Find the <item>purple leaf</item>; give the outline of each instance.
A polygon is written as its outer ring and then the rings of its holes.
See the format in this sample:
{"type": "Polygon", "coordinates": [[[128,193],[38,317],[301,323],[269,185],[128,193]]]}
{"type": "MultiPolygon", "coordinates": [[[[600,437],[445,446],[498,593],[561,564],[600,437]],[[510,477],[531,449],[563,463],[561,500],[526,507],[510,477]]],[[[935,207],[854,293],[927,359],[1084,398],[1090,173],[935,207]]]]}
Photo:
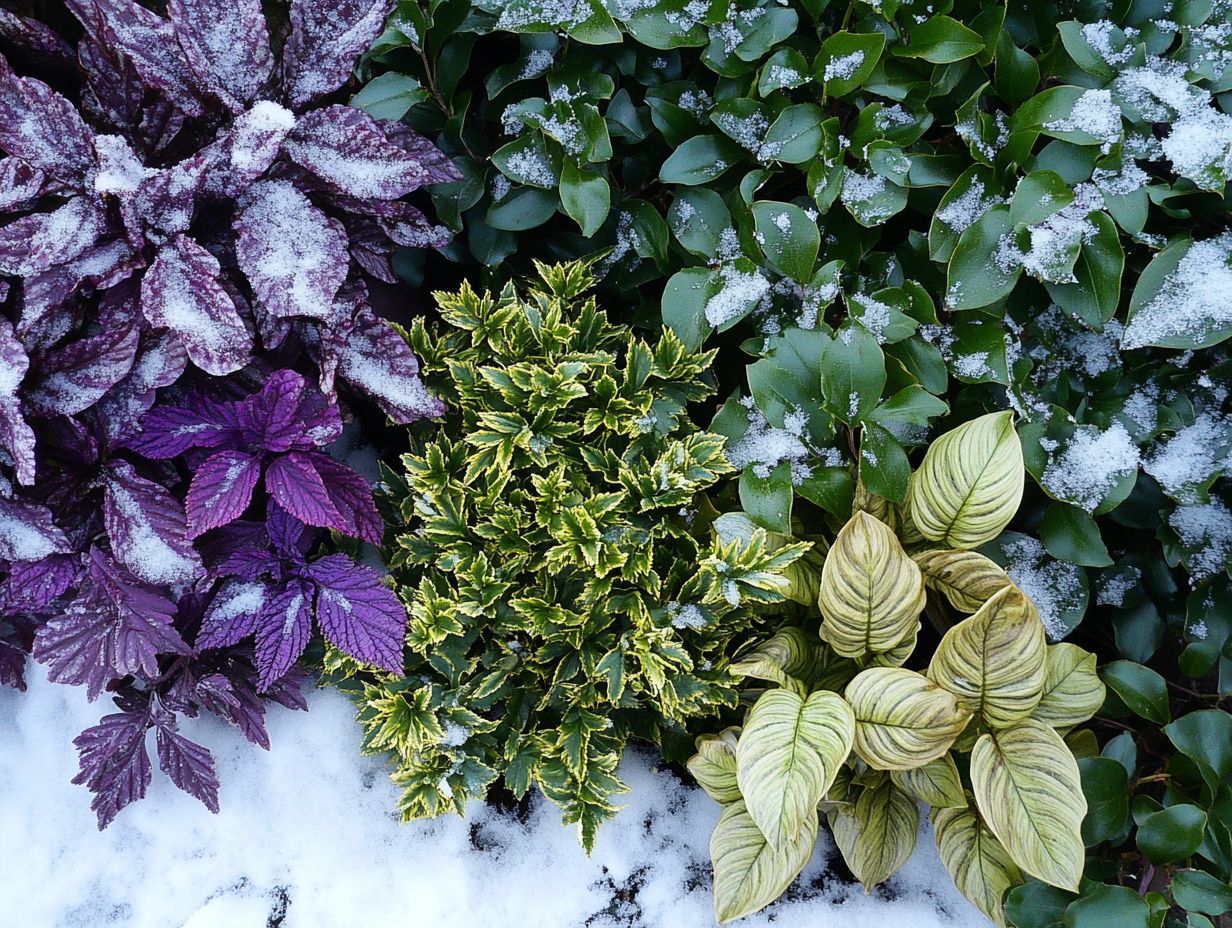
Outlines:
{"type": "Polygon", "coordinates": [[[384,532],[384,524],[373,500],[371,488],[365,479],[349,467],[336,461],[326,454],[311,454],[312,464],[321,477],[332,504],[341,517],[345,527],[333,526],[346,533],[375,545],[380,545],[384,532]]]}
{"type": "Polygon", "coordinates": [[[179,587],[186,586],[203,573],[201,559],[188,540],[186,519],[183,508],[162,486],[139,476],[128,462],[116,460],[109,466],[105,480],[104,518],[115,557],[139,579],[152,584],[179,587]]]}
{"type": "Polygon", "coordinates": [[[89,197],[74,197],[50,213],[33,213],[0,228],[0,275],[31,277],[76,258],[96,243],[106,228],[106,217],[97,203],[89,197]]]}
{"type": "Polygon", "coordinates": [[[0,162],[0,212],[11,212],[26,208],[30,203],[41,195],[46,185],[46,177],[42,171],[15,157],[9,157],[0,162]]]}
{"type": "Polygon", "coordinates": [[[43,609],[64,593],[76,580],[81,570],[80,559],[74,555],[64,554],[55,554],[33,562],[18,562],[10,565],[8,578],[5,582],[3,596],[9,609],[18,609],[24,612],[43,609]]]}
{"type": "Polygon", "coordinates": [[[232,197],[240,195],[272,165],[282,149],[283,142],[295,124],[295,115],[275,102],[260,100],[237,118],[221,144],[227,159],[228,172],[216,172],[220,176],[226,173],[225,179],[210,178],[209,184],[219,183],[219,192],[232,197]]]}
{"type": "Polygon", "coordinates": [[[156,744],[160,767],[177,787],[200,801],[213,813],[219,812],[218,794],[219,785],[212,756],[207,749],[185,738],[176,731],[172,723],[159,723],[156,730],[156,744]]]}
{"type": "Polygon", "coordinates": [[[213,455],[200,465],[194,474],[186,498],[186,507],[190,537],[195,537],[208,530],[222,526],[240,517],[251,501],[253,491],[259,479],[261,466],[258,458],[244,452],[225,450],[213,455]]]}
{"type": "Polygon", "coordinates": [[[63,531],[53,522],[50,510],[41,505],[0,498],[0,560],[27,562],[39,561],[51,555],[70,553],[73,549],[63,531]]]}
{"type": "Polygon", "coordinates": [[[72,342],[50,353],[39,366],[39,375],[25,397],[30,406],[43,415],[75,415],[91,407],[130,372],[135,361],[139,342],[138,328],[134,327],[104,329],[100,334],[72,342]]]}
{"type": "Polygon", "coordinates": [[[140,247],[145,240],[160,244],[188,229],[194,218],[196,197],[218,156],[215,152],[207,149],[166,169],[154,171],[132,193],[119,195],[121,210],[127,233],[135,248],[140,247]]]}
{"type": "Polygon", "coordinates": [[[235,222],[237,259],[257,298],[271,314],[281,317],[304,317],[329,320],[332,316],[334,297],[346,276],[349,264],[345,231],[339,222],[326,216],[287,180],[261,181],[250,187],[241,203],[241,211],[235,222]]]}
{"type": "Polygon", "coordinates": [[[195,682],[192,692],[192,699],[208,710],[224,718],[230,719],[231,713],[241,708],[241,702],[235,691],[234,683],[225,675],[220,673],[214,673],[203,676],[195,682]]]}
{"type": "Polygon", "coordinates": [[[269,539],[275,549],[283,558],[302,564],[304,557],[315,542],[316,531],[307,531],[305,524],[293,516],[272,500],[268,504],[265,528],[269,539]]]}
{"type": "Polygon", "coordinates": [[[0,685],[11,687],[24,692],[26,688],[24,673],[27,657],[26,651],[21,647],[0,637],[0,685]]]}
{"type": "Polygon", "coordinates": [[[229,579],[222,584],[207,608],[195,644],[198,650],[226,647],[235,645],[255,632],[259,618],[271,599],[272,594],[270,588],[262,582],[229,579]]]}
{"type": "Polygon", "coordinates": [[[292,160],[315,174],[344,194],[357,198],[396,199],[432,182],[429,172],[416,158],[389,142],[374,119],[360,110],[341,105],[333,105],[312,112],[301,118],[286,142],[285,148],[292,160]]]}
{"type": "Polygon", "coordinates": [[[282,566],[282,560],[269,550],[270,537],[265,523],[237,520],[203,537],[199,543],[208,562],[213,565],[213,573],[218,576],[231,576],[254,581],[263,576],[279,576],[282,566]]]}
{"type": "Polygon", "coordinates": [[[345,531],[345,520],[337,510],[309,453],[293,451],[274,460],[266,470],[265,485],[272,498],[286,511],[304,523],[324,528],[335,528],[345,531]]]}
{"type": "Polygon", "coordinates": [[[299,665],[294,665],[289,671],[272,684],[265,692],[266,698],[275,702],[287,709],[308,711],[308,704],[302,693],[302,688],[309,679],[309,672],[299,665]]]}
{"type": "Polygon", "coordinates": [[[216,447],[233,438],[237,431],[238,423],[227,405],[202,401],[190,407],[160,406],[153,409],[141,419],[141,432],[126,442],[126,446],[149,459],[169,459],[180,455],[194,447],[209,448],[216,447]]]}
{"type": "Polygon", "coordinates": [[[142,282],[141,294],[143,314],[153,325],[169,329],[179,335],[191,360],[201,369],[217,377],[240,370],[251,358],[252,340],[230,297],[219,281],[221,268],[216,258],[189,237],[181,234],[163,247],[142,282]]]}
{"type": "Polygon", "coordinates": [[[350,76],[356,59],[367,50],[382,29],[394,6],[393,0],[292,0],[290,12],[292,31],[283,51],[283,81],[290,104],[297,108],[340,87],[350,76]]]}
{"type": "MultiPolygon", "coordinates": [[[[104,30],[100,20],[97,30],[88,25],[77,49],[78,62],[85,80],[82,90],[82,109],[95,123],[136,136],[146,87],[130,64],[103,44],[99,37],[104,30]]],[[[67,0],[80,20],[85,12],[79,0],[67,0]]]]}
{"type": "Polygon", "coordinates": [[[254,686],[245,678],[236,677],[232,681],[237,704],[234,709],[218,713],[240,728],[246,739],[266,750],[270,749],[270,741],[265,725],[265,707],[254,686]]]}
{"type": "Polygon", "coordinates": [[[28,486],[34,484],[36,467],[35,452],[35,436],[21,412],[18,390],[29,367],[29,361],[25,349],[15,336],[11,325],[6,318],[0,317],[0,449],[8,453],[15,463],[18,482],[28,486]]]}
{"type": "Polygon", "coordinates": [[[51,619],[37,631],[34,648],[35,658],[48,666],[49,678],[55,682],[86,686],[88,699],[93,700],[112,679],[139,673],[151,678],[158,673],[158,653],[187,654],[189,650],[173,627],[176,606],[154,590],[144,586],[96,548],[91,551],[89,567],[77,598],[62,615],[51,619]]]}
{"type": "Polygon", "coordinates": [[[39,80],[15,76],[0,56],[0,149],[48,175],[62,180],[79,188],[92,164],[91,133],[72,103],[39,80]]]}
{"type": "Polygon", "coordinates": [[[312,615],[311,610],[312,588],[301,580],[292,580],[286,589],[271,599],[259,618],[256,633],[256,657],[259,674],[258,691],[266,691],[281,677],[290,670],[307,645],[312,629],[312,615]]]}
{"type": "Polygon", "coordinates": [[[51,28],[36,20],[6,11],[0,10],[0,36],[48,62],[63,67],[72,65],[72,48],[51,28]]]}
{"type": "Polygon", "coordinates": [[[48,347],[61,339],[73,325],[73,306],[70,301],[83,285],[100,291],[115,287],[131,275],[136,268],[139,258],[123,238],[102,239],[67,263],[58,265],[25,280],[23,285],[24,307],[17,330],[26,344],[48,347]]]}
{"type": "Polygon", "coordinates": [[[340,435],[342,426],[338,408],[317,391],[310,388],[302,376],[291,370],[280,370],[270,375],[261,391],[239,403],[238,416],[247,442],[272,452],[311,448],[329,443],[340,435]]]}
{"type": "Polygon", "coordinates": [[[443,183],[461,180],[464,176],[448,156],[426,137],[417,132],[406,123],[396,120],[377,120],[380,127],[390,141],[415,158],[424,168],[428,175],[427,183],[443,183]]]}
{"type": "Polygon", "coordinates": [[[134,712],[122,712],[104,716],[97,725],[83,731],[74,741],[79,754],[79,772],[72,780],[73,784],[86,785],[94,795],[91,805],[97,816],[99,830],[105,828],[125,806],[143,797],[151,781],[151,767],[145,747],[145,738],[149,723],[146,715],[134,712]]]}
{"type": "Polygon", "coordinates": [[[444,403],[429,394],[419,375],[418,362],[405,340],[369,309],[363,308],[356,313],[353,327],[342,344],[322,342],[322,349],[338,351],[337,370],[338,375],[373,398],[395,422],[402,424],[442,415],[446,411],[444,403]]]}
{"type": "Polygon", "coordinates": [[[354,657],[393,673],[402,674],[404,670],[403,651],[407,617],[405,609],[394,592],[382,584],[379,574],[370,568],[356,564],[344,555],[336,554],[319,559],[309,566],[308,573],[316,585],[316,618],[325,637],[333,644],[354,657]]]}
{"type": "Polygon", "coordinates": [[[168,14],[186,60],[200,87],[216,96],[234,113],[240,112],[254,100],[272,71],[273,61],[268,31],[260,0],[168,0],[168,14]]]}
{"type": "Polygon", "coordinates": [[[145,167],[128,142],[120,135],[102,135],[95,137],[93,141],[96,163],[93,185],[96,193],[110,195],[129,194],[135,192],[154,171],[145,167]]]}

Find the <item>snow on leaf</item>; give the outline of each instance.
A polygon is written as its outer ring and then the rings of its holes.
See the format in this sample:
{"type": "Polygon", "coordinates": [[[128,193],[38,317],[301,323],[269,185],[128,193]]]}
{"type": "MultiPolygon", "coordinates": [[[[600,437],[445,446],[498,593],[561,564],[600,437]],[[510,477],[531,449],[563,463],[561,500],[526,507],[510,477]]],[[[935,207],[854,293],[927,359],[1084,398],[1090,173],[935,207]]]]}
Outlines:
{"type": "Polygon", "coordinates": [[[266,471],[265,485],[272,498],[291,515],[309,525],[346,531],[345,519],[337,510],[311,456],[305,452],[293,451],[274,460],[266,471]]]}
{"type": "Polygon", "coordinates": [[[16,211],[25,208],[43,192],[46,182],[46,178],[43,172],[16,157],[9,157],[0,162],[0,211],[16,211]]]}
{"type": "Polygon", "coordinates": [[[290,11],[292,30],[283,52],[284,85],[291,105],[298,107],[338,88],[350,77],[356,57],[368,49],[383,27],[394,6],[393,0],[292,0],[290,11]]]}
{"type": "Polygon", "coordinates": [[[235,424],[228,416],[222,404],[199,402],[188,406],[160,406],[151,410],[141,421],[141,432],[127,441],[126,446],[148,458],[167,459],[175,457],[194,447],[208,448],[217,446],[228,440],[234,432],[235,424]]]}
{"type": "Polygon", "coordinates": [[[332,319],[334,298],[348,271],[347,236],[340,223],[326,216],[287,180],[257,182],[249,189],[241,202],[241,210],[235,222],[237,259],[256,296],[273,315],[281,317],[304,317],[328,320],[332,319]]]}
{"type": "Polygon", "coordinates": [[[259,617],[270,601],[273,593],[265,583],[253,580],[228,579],[222,584],[207,608],[195,644],[198,649],[227,647],[238,643],[255,632],[259,617]]]}
{"type": "Polygon", "coordinates": [[[143,314],[153,325],[170,329],[179,335],[191,360],[201,369],[217,377],[240,370],[251,359],[252,339],[231,298],[220,282],[220,266],[217,259],[192,239],[181,234],[164,246],[143,279],[141,292],[143,314]]]}
{"type": "Polygon", "coordinates": [[[281,151],[283,142],[295,123],[295,117],[290,111],[274,102],[263,100],[236,118],[224,140],[224,148],[227,154],[229,175],[223,185],[228,196],[237,196],[270,167],[281,151]]]}
{"type": "Polygon", "coordinates": [[[168,15],[189,68],[202,89],[217,96],[234,113],[238,113],[253,101],[271,74],[273,61],[266,21],[259,0],[168,0],[168,15]]]}
{"type": "Polygon", "coordinates": [[[48,667],[49,678],[55,682],[86,686],[88,699],[93,700],[113,678],[135,674],[153,677],[159,672],[157,658],[160,653],[187,654],[189,650],[172,625],[176,606],[153,589],[143,584],[95,547],[78,595],[63,615],[54,617],[39,629],[34,644],[34,657],[48,667]]]}
{"type": "Polygon", "coordinates": [[[426,172],[427,178],[424,183],[430,184],[462,180],[463,175],[446,154],[438,148],[431,140],[417,132],[405,123],[398,120],[377,119],[377,122],[388,140],[416,159],[426,172]]]}
{"type": "Polygon", "coordinates": [[[403,647],[407,617],[405,610],[395,593],[383,584],[377,572],[365,566],[356,564],[344,555],[336,554],[319,559],[309,566],[308,572],[316,584],[316,617],[324,635],[333,644],[354,657],[393,673],[404,672],[403,647]]]}
{"type": "Polygon", "coordinates": [[[176,731],[172,723],[158,723],[156,730],[156,746],[160,767],[177,787],[200,801],[213,813],[219,812],[218,794],[219,786],[212,755],[207,749],[187,739],[176,731]]]}
{"type": "Polygon", "coordinates": [[[251,501],[253,491],[260,477],[260,461],[246,452],[225,450],[212,455],[199,466],[193,476],[186,498],[186,507],[190,537],[195,537],[208,530],[222,526],[240,517],[251,501]]]}
{"type": "Polygon", "coordinates": [[[371,396],[395,422],[402,424],[442,415],[446,408],[443,402],[429,394],[419,375],[419,365],[408,344],[384,321],[367,308],[361,308],[355,316],[353,326],[342,345],[323,341],[322,349],[338,351],[337,373],[346,381],[371,396]]]}
{"type": "Polygon", "coordinates": [[[360,110],[341,105],[333,105],[312,112],[300,119],[285,146],[290,158],[347,195],[360,198],[396,199],[432,181],[428,171],[417,159],[389,141],[373,118],[360,110]]]}
{"type": "Polygon", "coordinates": [[[37,79],[18,77],[0,58],[0,149],[40,171],[74,185],[79,185],[92,165],[91,132],[71,102],[37,79]]]}
{"type": "Polygon", "coordinates": [[[120,195],[121,210],[127,233],[136,248],[144,241],[161,244],[177,234],[186,231],[194,219],[196,198],[218,155],[213,149],[207,149],[167,168],[153,172],[129,195],[120,195]]]}
{"type": "Polygon", "coordinates": [[[0,275],[33,277],[55,266],[76,258],[97,242],[106,229],[106,216],[92,199],[82,196],[73,198],[51,212],[30,214],[0,228],[0,275]]]}
{"type": "Polygon", "coordinates": [[[43,415],[75,415],[93,406],[114,386],[130,373],[135,361],[139,342],[139,330],[134,326],[105,329],[99,334],[71,342],[47,355],[39,366],[38,375],[25,397],[30,406],[43,415]]]}
{"type": "Polygon", "coordinates": [[[29,368],[29,361],[24,347],[14,334],[12,326],[7,320],[0,316],[0,451],[6,452],[15,462],[18,482],[28,486],[34,483],[36,466],[35,455],[35,435],[21,412],[18,389],[29,368]]]}
{"type": "Polygon", "coordinates": [[[70,554],[53,554],[36,561],[11,563],[9,569],[9,575],[1,596],[9,610],[18,609],[24,611],[42,609],[64,593],[76,581],[81,569],[80,558],[70,554]]]}
{"type": "Polygon", "coordinates": [[[311,612],[312,590],[308,583],[293,579],[284,591],[272,598],[259,617],[256,632],[256,657],[259,674],[258,691],[266,691],[281,677],[290,670],[307,645],[312,629],[312,616],[311,612]]]}
{"type": "Polygon", "coordinates": [[[60,311],[84,284],[99,290],[117,286],[136,269],[134,251],[123,238],[104,238],[67,263],[60,264],[25,280],[23,284],[24,304],[18,330],[26,344],[49,346],[61,339],[73,323],[73,313],[60,311]]]}
{"type": "Polygon", "coordinates": [[[188,539],[186,519],[183,508],[162,486],[139,476],[129,463],[116,460],[108,467],[105,485],[104,518],[115,557],[138,578],[151,584],[181,587],[189,584],[203,573],[201,560],[188,539]]]}
{"type": "Polygon", "coordinates": [[[67,538],[59,527],[55,525],[50,510],[45,506],[8,499],[0,498],[0,560],[23,562],[39,561],[54,554],[66,554],[73,550],[67,538]]]}
{"type": "Polygon", "coordinates": [[[335,440],[341,433],[342,424],[338,408],[319,392],[310,388],[304,378],[293,370],[279,370],[270,375],[261,391],[243,400],[238,407],[238,419],[244,430],[244,439],[252,445],[273,452],[319,447],[335,440]]]}
{"type": "Polygon", "coordinates": [[[91,806],[97,817],[99,830],[105,828],[126,805],[144,797],[151,780],[151,767],[145,747],[145,737],[149,724],[146,715],[133,712],[122,712],[104,716],[97,725],[85,730],[73,741],[79,755],[79,773],[72,779],[74,784],[87,786],[94,795],[91,806]]]}

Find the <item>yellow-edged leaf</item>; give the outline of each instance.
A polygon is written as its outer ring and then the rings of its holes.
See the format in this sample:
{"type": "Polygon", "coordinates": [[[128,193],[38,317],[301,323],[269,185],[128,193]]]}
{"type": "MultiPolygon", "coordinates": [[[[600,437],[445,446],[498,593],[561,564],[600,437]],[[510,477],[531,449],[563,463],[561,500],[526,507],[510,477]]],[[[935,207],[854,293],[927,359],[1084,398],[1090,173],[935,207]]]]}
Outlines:
{"type": "Polygon", "coordinates": [[[871,668],[861,672],[848,686],[845,693],[855,716],[854,750],[869,766],[879,770],[908,770],[933,761],[946,752],[971,718],[971,713],[951,694],[915,671],[899,668],[871,668]]]}
{"type": "Polygon", "coordinates": [[[823,798],[851,750],[854,733],[854,720],[850,706],[835,692],[817,691],[804,700],[793,690],[777,689],[765,692],[749,712],[736,748],[736,778],[748,812],[773,848],[781,848],[792,841],[806,819],[815,819],[817,803],[823,798]]]}
{"type": "Polygon", "coordinates": [[[928,670],[929,679],[953,694],[977,717],[992,728],[1006,728],[1027,717],[1036,709],[1042,695],[1047,652],[1043,626],[1035,609],[1017,587],[1010,586],[997,593],[973,615],[955,625],[944,635],[935,652],[928,670]]]}
{"type": "Polygon", "coordinates": [[[912,477],[908,498],[912,519],[921,534],[950,548],[972,549],[997,537],[1008,524],[1019,506],[1024,484],[1024,462],[1021,446],[1013,425],[1013,413],[1007,411],[983,416],[968,422],[941,436],[930,445],[918,470],[912,477]]]}
{"type": "Polygon", "coordinates": [[[900,643],[890,650],[872,654],[870,662],[872,666],[890,667],[897,667],[903,665],[914,651],[917,643],[920,624],[918,620],[907,636],[900,643]]]}
{"type": "Polygon", "coordinates": [[[1021,873],[1001,844],[975,813],[965,806],[935,810],[931,816],[934,827],[934,835],[941,861],[964,896],[1001,928],[1006,928],[1002,899],[1007,890],[1022,882],[1021,873]]]}
{"type": "Polygon", "coordinates": [[[944,595],[955,609],[968,614],[976,612],[992,596],[1012,583],[1002,567],[983,555],[972,551],[937,549],[918,553],[912,557],[921,569],[926,586],[944,595]]]}
{"type": "Polygon", "coordinates": [[[724,923],[755,912],[772,902],[790,885],[810,858],[816,841],[818,822],[815,814],[806,819],[797,835],[783,847],[776,849],[769,844],[749,814],[743,801],[738,801],[726,807],[711,838],[710,849],[714,874],[714,904],[717,921],[724,923]]]}
{"type": "Polygon", "coordinates": [[[838,654],[848,657],[890,651],[900,644],[912,631],[925,604],[926,594],[920,570],[906,553],[890,528],[866,512],[857,511],[840,532],[826,557],[822,572],[819,604],[824,620],[820,634],[838,654]]]}
{"type": "Polygon", "coordinates": [[[735,751],[740,732],[739,727],[730,727],[715,735],[704,735],[696,738],[697,753],[688,760],[687,767],[698,783],[712,798],[721,803],[733,802],[741,798],[736,775],[736,760],[735,751]]]}
{"type": "Polygon", "coordinates": [[[852,808],[830,812],[828,818],[832,833],[845,861],[867,892],[894,874],[906,861],[914,850],[919,823],[919,811],[915,800],[897,788],[888,778],[875,787],[865,788],[852,808]]]}
{"type": "Polygon", "coordinates": [[[951,754],[947,753],[923,766],[907,770],[896,770],[891,772],[891,779],[900,789],[935,809],[959,807],[966,808],[967,801],[957,767],[951,754]]]}
{"type": "Polygon", "coordinates": [[[1105,686],[1097,674],[1095,655],[1075,645],[1065,642],[1048,646],[1043,695],[1031,718],[1054,728],[1066,728],[1086,722],[1103,705],[1105,698],[1105,686]]]}
{"type": "Polygon", "coordinates": [[[1024,720],[1012,729],[981,735],[972,751],[970,770],[973,790],[981,816],[1019,868],[1046,883],[1070,891],[1078,891],[1084,864],[1084,849],[1080,828],[1087,809],[1076,760],[1055,730],[1034,720],[1024,720]]]}

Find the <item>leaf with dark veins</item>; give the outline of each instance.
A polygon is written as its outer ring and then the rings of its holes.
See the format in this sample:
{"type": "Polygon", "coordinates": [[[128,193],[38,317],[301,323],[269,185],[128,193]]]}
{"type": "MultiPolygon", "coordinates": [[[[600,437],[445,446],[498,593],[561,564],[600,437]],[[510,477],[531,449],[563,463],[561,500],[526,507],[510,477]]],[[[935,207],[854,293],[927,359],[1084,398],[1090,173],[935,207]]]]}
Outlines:
{"type": "Polygon", "coordinates": [[[94,795],[91,806],[97,817],[99,830],[105,828],[125,806],[143,797],[151,781],[151,767],[145,745],[146,732],[150,724],[147,715],[135,712],[122,712],[104,716],[97,725],[85,730],[73,741],[79,755],[79,773],[71,780],[74,784],[87,786],[94,795]]]}
{"type": "Polygon", "coordinates": [[[272,499],[290,514],[308,525],[345,530],[345,520],[336,508],[310,456],[304,452],[293,451],[276,458],[268,467],[265,477],[265,486],[272,499]]]}
{"type": "Polygon", "coordinates": [[[109,465],[105,478],[104,519],[114,554],[137,578],[151,584],[183,588],[203,574],[202,561],[188,539],[186,515],[182,506],[160,485],[139,476],[131,465],[116,459],[109,465]]]}
{"type": "Polygon", "coordinates": [[[384,26],[394,6],[393,0],[292,0],[290,11],[292,30],[283,51],[283,84],[291,105],[297,108],[342,86],[350,76],[356,59],[369,48],[384,26]]]}
{"type": "Polygon", "coordinates": [[[344,555],[336,554],[322,558],[309,565],[308,574],[316,584],[316,616],[323,634],[333,644],[354,657],[393,673],[404,673],[403,651],[407,617],[405,609],[394,592],[383,584],[379,574],[370,568],[355,563],[344,555]]]}
{"type": "Polygon", "coordinates": [[[9,157],[0,161],[0,212],[11,212],[20,210],[25,208],[41,195],[46,185],[46,174],[17,157],[9,157]]]}
{"type": "Polygon", "coordinates": [[[444,403],[430,394],[420,377],[418,362],[406,341],[383,320],[379,319],[370,309],[364,308],[356,312],[353,328],[342,342],[322,342],[322,350],[337,351],[337,375],[373,398],[395,422],[402,424],[442,415],[446,408],[444,403]]]}
{"type": "Polygon", "coordinates": [[[29,367],[29,360],[24,347],[16,337],[11,324],[7,319],[0,317],[0,450],[6,451],[16,464],[17,480],[27,486],[34,484],[36,467],[35,450],[35,435],[22,414],[18,391],[29,367]]]}
{"type": "Polygon", "coordinates": [[[206,610],[195,644],[199,650],[232,646],[253,634],[256,630],[260,617],[274,595],[273,591],[265,582],[233,579],[227,579],[215,594],[206,610]]]}
{"type": "Polygon", "coordinates": [[[313,591],[310,585],[300,580],[292,580],[280,594],[272,598],[260,616],[256,631],[256,655],[259,674],[258,691],[268,690],[276,681],[291,669],[307,645],[312,631],[312,603],[313,591]]]}
{"type": "Polygon", "coordinates": [[[156,747],[160,767],[177,787],[200,801],[213,813],[219,812],[218,794],[219,786],[212,755],[206,748],[187,739],[176,730],[173,722],[159,722],[156,727],[156,747]]]}
{"type": "Polygon", "coordinates": [[[167,10],[176,37],[199,87],[216,96],[234,113],[239,113],[254,100],[270,76],[274,64],[266,21],[259,0],[169,0],[167,10]]]}
{"type": "Polygon", "coordinates": [[[384,524],[376,507],[369,482],[352,469],[325,454],[313,453],[311,457],[312,464],[321,477],[332,504],[341,517],[344,525],[332,526],[345,533],[374,545],[380,545],[384,532],[384,524]]]}
{"type": "Polygon", "coordinates": [[[0,560],[20,562],[30,562],[39,561],[52,555],[70,553],[73,549],[63,531],[54,523],[50,510],[45,506],[0,497],[0,560]]]}
{"type": "Polygon", "coordinates": [[[208,530],[222,526],[240,517],[251,501],[253,492],[260,476],[260,460],[246,452],[225,450],[212,455],[199,466],[193,476],[186,498],[186,506],[190,537],[195,537],[208,530]]]}

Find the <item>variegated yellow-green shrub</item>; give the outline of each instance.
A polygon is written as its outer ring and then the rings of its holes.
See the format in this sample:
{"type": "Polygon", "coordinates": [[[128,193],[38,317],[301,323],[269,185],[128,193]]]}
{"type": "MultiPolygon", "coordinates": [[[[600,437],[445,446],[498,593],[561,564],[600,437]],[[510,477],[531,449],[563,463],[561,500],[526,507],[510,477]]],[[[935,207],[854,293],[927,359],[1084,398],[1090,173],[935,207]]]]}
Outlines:
{"type": "MultiPolygon", "coordinates": [[[[999,536],[1013,516],[1022,496],[1023,459],[1010,413],[976,418],[935,440],[914,476],[904,507],[859,491],[854,513],[829,546],[818,572],[816,558],[800,558],[789,570],[793,592],[816,590],[817,626],[785,628],[732,663],[731,672],[771,684],[748,710],[743,726],[700,738],[689,767],[700,784],[726,808],[711,841],[717,916],[722,923],[757,911],[780,895],[808,861],[823,813],[848,866],[867,888],[890,878],[914,850],[921,804],[928,804],[941,859],[964,895],[1003,927],[1002,895],[1029,876],[1066,890],[1077,890],[1085,859],[1080,826],[1086,810],[1077,763],[1063,736],[1098,710],[1105,696],[1092,655],[1069,643],[1048,645],[1036,607],[999,566],[973,549],[999,536]],[[927,664],[913,659],[923,614],[944,634],[927,664]]],[[[740,536],[751,531],[744,515],[731,512],[714,523],[718,535],[740,536]]],[[[770,543],[788,545],[793,539],[779,535],[770,543]]]]}

